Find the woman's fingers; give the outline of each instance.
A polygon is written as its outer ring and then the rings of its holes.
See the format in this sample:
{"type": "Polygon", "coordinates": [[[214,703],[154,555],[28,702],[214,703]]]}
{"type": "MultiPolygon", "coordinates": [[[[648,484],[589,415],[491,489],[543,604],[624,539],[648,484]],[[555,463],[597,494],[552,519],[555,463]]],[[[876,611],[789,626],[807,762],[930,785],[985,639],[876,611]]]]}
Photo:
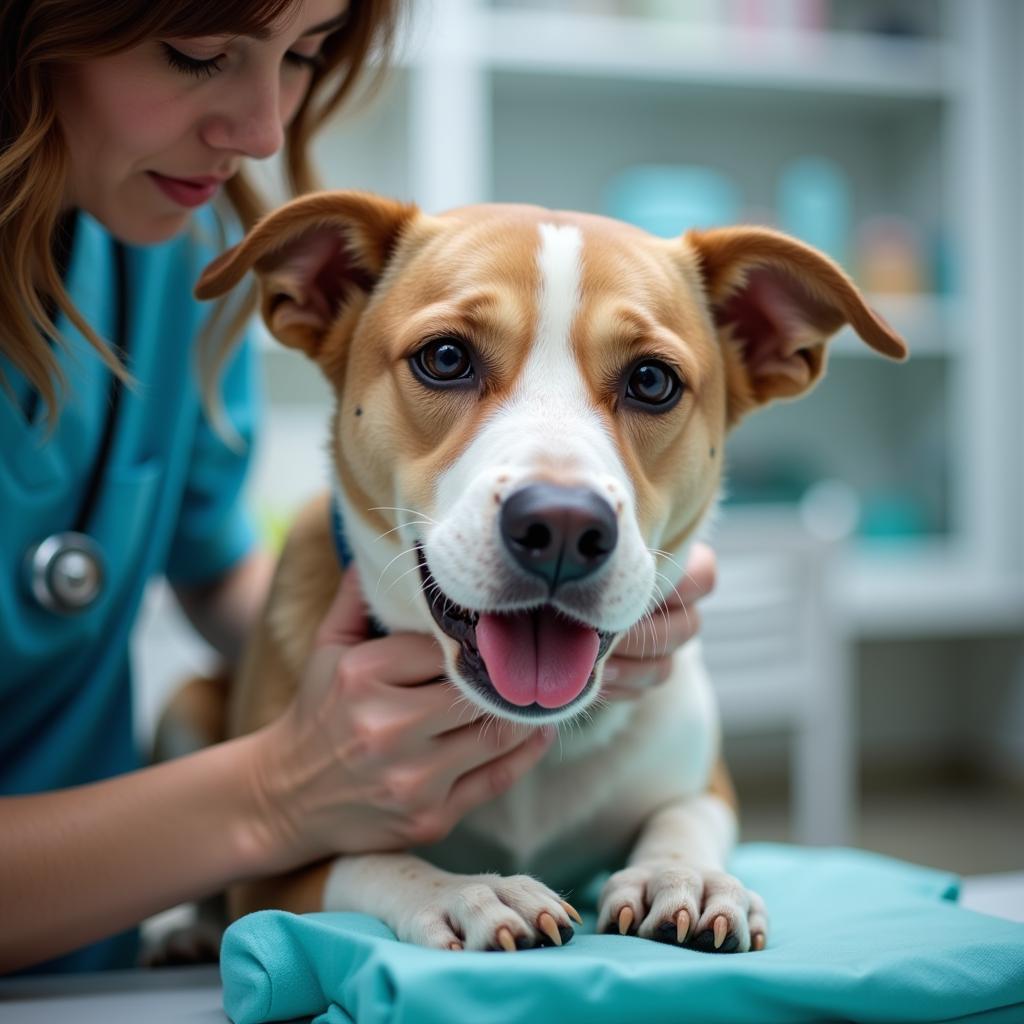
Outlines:
{"type": "Polygon", "coordinates": [[[439,778],[443,778],[446,787],[450,787],[458,777],[505,756],[539,733],[547,734],[547,730],[530,728],[515,722],[483,720],[484,713],[475,709],[466,724],[437,735],[430,756],[439,778]]]}
{"type": "MultiPolygon", "coordinates": [[[[415,687],[439,681],[444,677],[445,669],[443,653],[434,638],[425,634],[397,633],[363,642],[345,653],[346,670],[357,674],[369,683],[401,687],[415,687]]],[[[392,694],[394,701],[405,701],[408,695],[392,694]]]]}
{"type": "Polygon", "coordinates": [[[551,745],[557,732],[552,726],[535,730],[528,737],[502,756],[491,759],[457,778],[450,790],[443,807],[443,814],[455,823],[477,806],[496,797],[510,788],[543,757],[551,745]]]}
{"type": "Polygon", "coordinates": [[[605,668],[605,679],[601,690],[602,696],[612,700],[633,699],[641,696],[651,688],[664,682],[669,678],[674,663],[670,654],[654,659],[611,658],[605,668]]]}
{"type": "Polygon", "coordinates": [[[716,563],[713,551],[706,545],[698,543],[693,547],[683,578],[660,606],[652,612],[652,617],[633,627],[618,644],[609,664],[614,664],[625,659],[659,659],[673,652],[698,632],[701,620],[694,604],[709,593],[715,585],[716,563]]]}
{"type": "Polygon", "coordinates": [[[683,603],[690,603],[696,601],[710,593],[716,583],[717,563],[713,550],[707,545],[697,541],[693,546],[686,566],[684,576],[677,588],[679,594],[672,597],[679,597],[683,603]]]}
{"type": "Polygon", "coordinates": [[[343,573],[341,582],[332,602],[318,629],[315,641],[315,646],[347,646],[355,644],[365,639],[368,632],[368,615],[356,567],[352,565],[343,573]]]}

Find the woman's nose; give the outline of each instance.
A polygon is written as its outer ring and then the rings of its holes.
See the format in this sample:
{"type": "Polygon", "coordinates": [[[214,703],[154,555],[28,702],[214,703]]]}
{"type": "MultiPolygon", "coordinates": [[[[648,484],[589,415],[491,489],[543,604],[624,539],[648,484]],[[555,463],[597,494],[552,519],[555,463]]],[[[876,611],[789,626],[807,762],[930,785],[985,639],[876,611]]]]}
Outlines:
{"type": "Polygon", "coordinates": [[[232,150],[258,160],[271,156],[280,151],[284,141],[284,133],[279,82],[275,81],[259,82],[259,87],[239,87],[236,94],[205,122],[203,133],[204,141],[213,148],[232,150]]]}

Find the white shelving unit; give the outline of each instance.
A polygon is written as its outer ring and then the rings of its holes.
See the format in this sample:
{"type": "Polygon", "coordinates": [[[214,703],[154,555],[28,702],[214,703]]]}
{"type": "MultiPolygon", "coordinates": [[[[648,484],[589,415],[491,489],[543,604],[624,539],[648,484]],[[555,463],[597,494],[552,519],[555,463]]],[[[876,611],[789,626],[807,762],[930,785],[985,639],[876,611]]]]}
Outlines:
{"type": "MultiPolygon", "coordinates": [[[[1017,0],[828,0],[837,27],[818,32],[686,25],[670,19],[586,12],[587,0],[417,0],[397,69],[377,100],[343,119],[318,142],[318,163],[327,187],[359,187],[416,201],[430,213],[483,200],[516,201],[603,212],[608,181],[628,166],[648,163],[703,164],[724,171],[739,185],[754,219],[773,207],[778,170],[790,159],[821,154],[841,166],[851,181],[854,222],[895,213],[928,234],[941,231],[954,264],[953,285],[943,293],[869,295],[869,300],[909,340],[911,361],[898,367],[875,357],[848,330],[835,339],[827,379],[808,399],[762,412],[729,441],[734,478],[745,469],[788,463],[810,478],[843,480],[867,501],[876,493],[912,494],[924,518],[915,532],[861,539],[836,554],[826,688],[810,668],[794,689],[735,674],[722,693],[727,720],[737,732],[788,724],[793,737],[794,803],[800,835],[835,842],[846,841],[856,799],[855,652],[859,641],[1021,635],[1024,613],[1024,423],[1019,396],[1024,379],[1024,345],[1020,337],[1024,267],[1024,70],[1017,68],[1024,37],[1024,4],[1017,0]],[[857,29],[867,11],[908,14],[922,24],[920,34],[898,38],[857,29]]],[[[266,453],[255,489],[279,496],[277,482],[298,472],[292,452],[318,445],[329,391],[309,364],[267,342],[272,404],[266,453]]],[[[999,721],[1002,744],[1022,757],[1012,726],[999,721]]],[[[709,657],[718,612],[714,598],[708,607],[709,657]]],[[[741,514],[745,531],[759,529],[749,509],[741,514]]],[[[635,9],[654,0],[618,0],[618,7],[635,9]]],[[[761,534],[771,544],[770,515],[764,511],[761,534]]],[[[614,8],[614,0],[592,0],[591,7],[614,8]]]]}
{"type": "MultiPolygon", "coordinates": [[[[755,211],[771,207],[776,173],[784,160],[819,152],[841,164],[852,181],[855,219],[891,212],[944,235],[955,260],[955,291],[948,295],[875,295],[871,300],[908,338],[913,356],[907,366],[886,365],[846,332],[834,345],[829,377],[810,400],[758,414],[756,430],[739,429],[730,446],[735,466],[790,451],[816,474],[846,479],[858,490],[914,488],[927,516],[923,535],[859,543],[846,559],[840,593],[857,634],[889,635],[1016,628],[1024,618],[1021,458],[1006,439],[1024,434],[1017,402],[1022,362],[1018,337],[1020,246],[1007,241],[1006,224],[1024,225],[1019,175],[1022,120],[1015,47],[1024,37],[1024,14],[1015,0],[918,0],[881,6],[923,13],[924,35],[898,38],[844,28],[831,31],[743,30],[720,24],[696,28],[668,19],[586,13],[584,3],[548,5],[480,0],[437,0],[416,4],[399,71],[379,99],[329,132],[318,149],[325,185],[363,187],[416,200],[428,212],[494,199],[600,211],[609,176],[634,163],[703,163],[729,171],[755,211]]],[[[842,24],[864,6],[831,0],[842,24]]]]}

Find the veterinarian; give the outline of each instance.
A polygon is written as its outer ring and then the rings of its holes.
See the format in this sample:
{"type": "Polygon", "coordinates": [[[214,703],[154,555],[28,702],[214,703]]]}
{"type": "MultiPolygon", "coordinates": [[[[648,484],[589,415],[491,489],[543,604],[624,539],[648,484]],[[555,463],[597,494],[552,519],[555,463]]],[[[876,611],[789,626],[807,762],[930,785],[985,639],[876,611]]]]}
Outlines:
{"type": "MultiPolygon", "coordinates": [[[[357,576],[346,573],[294,703],[263,731],[148,768],[133,745],[129,639],[145,585],[156,574],[166,575],[193,625],[232,664],[267,591],[273,560],[260,550],[240,499],[259,407],[254,347],[245,341],[217,367],[218,343],[232,337],[230,325],[208,330],[210,311],[190,294],[201,268],[262,211],[243,164],[281,152],[294,191],[312,188],[309,139],[346,97],[374,51],[388,53],[399,0],[230,0],[201,4],[170,0],[0,0],[0,609],[0,969],[80,970],[132,966],[138,921],[164,908],[218,892],[233,881],[286,871],[330,854],[400,847],[442,837],[470,809],[510,786],[543,755],[551,735],[479,729],[476,722],[442,733],[452,698],[446,686],[418,686],[444,672],[440,649],[427,635],[396,635],[370,640],[357,576]]],[[[658,620],[659,649],[628,637],[611,663],[610,696],[628,699],[665,678],[669,652],[691,636],[697,619],[689,605],[712,587],[714,556],[700,548],[675,606],[658,620]]]]}

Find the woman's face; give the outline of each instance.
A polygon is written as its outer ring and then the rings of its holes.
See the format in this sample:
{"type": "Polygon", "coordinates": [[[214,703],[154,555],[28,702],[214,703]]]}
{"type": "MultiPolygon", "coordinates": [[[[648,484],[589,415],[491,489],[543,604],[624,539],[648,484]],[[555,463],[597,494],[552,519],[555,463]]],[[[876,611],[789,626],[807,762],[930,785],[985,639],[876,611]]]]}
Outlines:
{"type": "Polygon", "coordinates": [[[58,81],[56,91],[57,114],[69,148],[71,166],[64,206],[81,208],[96,218],[116,237],[129,244],[151,244],[169,239],[185,225],[192,209],[212,199],[221,184],[236,173],[243,157],[266,158],[282,148],[284,131],[304,97],[324,40],[344,16],[349,0],[297,0],[263,39],[247,36],[154,39],[117,54],[69,66],[58,81]]]}

